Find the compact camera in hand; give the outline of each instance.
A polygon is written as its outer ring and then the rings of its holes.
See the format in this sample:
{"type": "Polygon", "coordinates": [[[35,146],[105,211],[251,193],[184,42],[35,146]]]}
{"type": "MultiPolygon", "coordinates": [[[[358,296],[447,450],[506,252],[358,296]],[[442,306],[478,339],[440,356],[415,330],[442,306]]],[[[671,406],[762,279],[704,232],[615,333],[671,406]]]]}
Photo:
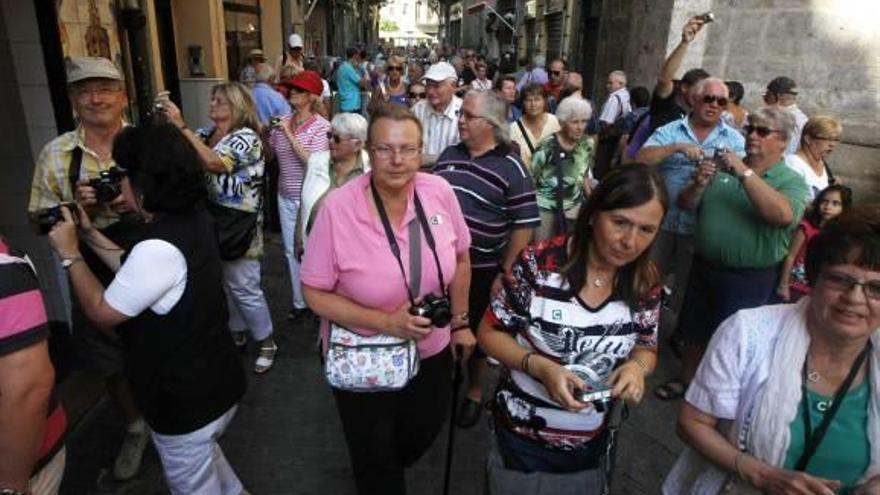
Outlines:
{"type": "Polygon", "coordinates": [[[66,208],[71,212],[74,222],[79,224],[78,210],[75,203],[61,203],[63,204],[48,208],[37,213],[37,224],[40,234],[46,235],[57,223],[64,221],[64,216],[61,208],[66,208]]]}
{"type": "Polygon", "coordinates": [[[91,187],[95,190],[95,194],[96,200],[100,203],[107,203],[111,202],[121,194],[121,180],[127,174],[117,167],[111,167],[109,170],[101,171],[98,178],[89,180],[87,185],[91,187]]]}
{"type": "Polygon", "coordinates": [[[573,397],[578,401],[587,404],[592,404],[595,410],[599,413],[604,413],[609,409],[614,400],[612,396],[611,388],[601,381],[596,380],[593,373],[588,367],[580,365],[566,365],[565,367],[579,377],[588,386],[588,390],[575,389],[572,393],[573,397]]]}
{"type": "Polygon", "coordinates": [[[444,296],[438,296],[434,294],[427,294],[423,299],[420,304],[410,307],[409,311],[411,315],[425,317],[430,320],[433,327],[441,328],[449,325],[452,319],[451,307],[449,298],[444,296]]]}

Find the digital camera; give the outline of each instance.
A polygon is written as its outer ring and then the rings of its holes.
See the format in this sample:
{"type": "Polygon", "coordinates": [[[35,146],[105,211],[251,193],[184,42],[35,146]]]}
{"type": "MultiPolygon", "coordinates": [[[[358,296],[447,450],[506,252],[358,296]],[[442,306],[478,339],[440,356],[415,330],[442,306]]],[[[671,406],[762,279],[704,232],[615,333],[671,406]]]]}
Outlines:
{"type": "Polygon", "coordinates": [[[713,22],[715,20],[715,16],[713,12],[710,11],[700,15],[696,16],[697,20],[699,20],[706,24],[713,22]]]}
{"type": "Polygon", "coordinates": [[[452,313],[449,299],[444,296],[438,296],[434,294],[427,294],[423,299],[420,304],[410,307],[410,314],[423,317],[430,319],[433,327],[441,328],[449,325],[452,319],[452,313]]]}
{"type": "Polygon", "coordinates": [[[588,385],[588,390],[575,389],[572,394],[574,398],[580,402],[587,404],[592,404],[595,409],[598,413],[603,413],[607,411],[613,402],[611,388],[604,383],[597,380],[594,375],[588,367],[580,365],[566,365],[565,367],[571,371],[588,385]]]}
{"type": "Polygon", "coordinates": [[[74,221],[78,224],[78,211],[75,203],[62,203],[60,205],[48,208],[37,213],[37,224],[40,234],[48,234],[52,227],[58,223],[64,221],[64,218],[62,208],[65,207],[72,213],[74,221]]]}
{"type": "Polygon", "coordinates": [[[121,194],[121,180],[125,176],[125,172],[121,169],[117,167],[111,167],[109,170],[101,171],[98,178],[92,179],[87,183],[90,187],[94,188],[96,200],[100,203],[108,203],[112,201],[121,194]]]}

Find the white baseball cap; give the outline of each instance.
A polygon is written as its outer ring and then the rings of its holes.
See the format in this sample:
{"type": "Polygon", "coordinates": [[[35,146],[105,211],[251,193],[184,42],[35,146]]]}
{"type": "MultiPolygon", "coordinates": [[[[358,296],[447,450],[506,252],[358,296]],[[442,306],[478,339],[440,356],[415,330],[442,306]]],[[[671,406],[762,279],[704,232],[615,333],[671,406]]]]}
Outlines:
{"type": "Polygon", "coordinates": [[[296,34],[291,34],[288,40],[288,45],[292,48],[303,48],[303,41],[300,35],[296,34]]]}
{"type": "Polygon", "coordinates": [[[424,75],[424,79],[437,82],[448,80],[458,80],[458,75],[454,67],[448,63],[441,61],[430,66],[424,75]]]}

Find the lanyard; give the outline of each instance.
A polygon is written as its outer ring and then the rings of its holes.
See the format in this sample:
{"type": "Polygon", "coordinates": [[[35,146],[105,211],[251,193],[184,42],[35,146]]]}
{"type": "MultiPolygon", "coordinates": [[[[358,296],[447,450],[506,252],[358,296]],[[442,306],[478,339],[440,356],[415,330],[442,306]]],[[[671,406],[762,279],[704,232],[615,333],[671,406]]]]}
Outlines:
{"type": "MultiPolygon", "coordinates": [[[[400,255],[400,249],[383,203],[371,177],[370,185],[373,198],[389,243],[390,248],[397,262],[403,278],[411,304],[415,306],[415,298],[418,294],[414,294],[407,279],[400,255]]],[[[427,241],[433,255],[440,280],[441,290],[444,296],[448,297],[447,288],[444,279],[443,273],[436,250],[435,242],[428,223],[419,198],[417,192],[414,190],[413,194],[416,213],[425,235],[427,241]]]]}
{"type": "Polygon", "coordinates": [[[803,411],[802,415],[804,424],[805,446],[804,450],[796,465],[795,470],[804,471],[807,465],[817,449],[828,429],[854,379],[865,360],[872,346],[869,340],[865,348],[855,360],[846,378],[835,393],[831,407],[823,416],[822,420],[815,431],[812,430],[807,389],[807,361],[806,358],[802,370],[802,398],[801,403],[803,411]]]}

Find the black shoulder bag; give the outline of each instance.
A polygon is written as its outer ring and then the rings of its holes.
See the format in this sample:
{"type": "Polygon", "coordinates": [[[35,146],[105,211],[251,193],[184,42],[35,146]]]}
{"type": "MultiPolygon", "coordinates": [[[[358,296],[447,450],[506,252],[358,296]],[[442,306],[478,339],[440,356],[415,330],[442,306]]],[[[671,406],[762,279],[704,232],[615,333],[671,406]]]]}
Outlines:
{"type": "Polygon", "coordinates": [[[566,153],[562,148],[557,136],[554,136],[553,146],[554,150],[553,157],[551,161],[557,181],[555,193],[556,205],[556,213],[554,216],[554,223],[553,236],[567,233],[567,220],[565,216],[564,205],[564,175],[563,170],[564,164],[567,159],[566,153]]]}
{"type": "Polygon", "coordinates": [[[521,119],[517,119],[516,122],[522,134],[528,148],[531,154],[534,154],[535,150],[534,146],[529,137],[525,127],[524,126],[521,119]]]}

